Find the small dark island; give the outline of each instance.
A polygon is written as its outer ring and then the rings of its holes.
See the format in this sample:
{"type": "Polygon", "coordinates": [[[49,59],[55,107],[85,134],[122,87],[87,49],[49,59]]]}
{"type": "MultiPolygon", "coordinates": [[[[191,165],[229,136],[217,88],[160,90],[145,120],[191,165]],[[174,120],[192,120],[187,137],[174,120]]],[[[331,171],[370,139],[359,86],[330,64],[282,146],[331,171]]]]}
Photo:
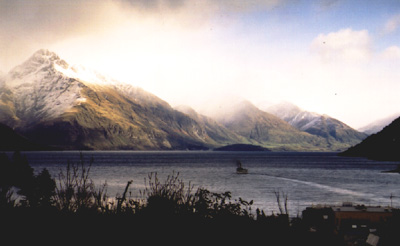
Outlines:
{"type": "Polygon", "coordinates": [[[272,151],[268,149],[261,146],[256,145],[244,144],[232,144],[234,145],[229,145],[218,148],[212,149],[215,151],[272,151]]]}

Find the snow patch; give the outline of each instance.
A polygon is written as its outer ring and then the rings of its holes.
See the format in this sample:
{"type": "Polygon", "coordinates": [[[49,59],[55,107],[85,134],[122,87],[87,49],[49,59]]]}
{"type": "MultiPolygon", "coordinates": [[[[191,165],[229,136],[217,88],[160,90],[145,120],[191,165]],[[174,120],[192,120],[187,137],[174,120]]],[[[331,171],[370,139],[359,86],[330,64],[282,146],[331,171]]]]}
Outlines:
{"type": "Polygon", "coordinates": [[[14,68],[5,78],[5,83],[12,91],[14,95],[14,103],[16,108],[16,112],[19,118],[30,123],[39,121],[43,119],[57,117],[72,107],[87,100],[81,94],[81,90],[84,85],[76,80],[59,72],[59,70],[66,70],[70,67],[66,62],[62,60],[54,53],[44,50],[40,50],[29,59],[21,65],[14,68]]]}
{"type": "MultiPolygon", "coordinates": [[[[102,88],[108,86],[122,93],[133,100],[146,101],[150,96],[143,92],[138,88],[126,83],[122,83],[107,76],[101,74],[94,70],[86,68],[82,66],[71,66],[56,54],[47,50],[39,50],[26,61],[13,69],[4,77],[3,84],[11,90],[14,96],[14,104],[16,108],[16,113],[19,118],[29,124],[45,119],[57,117],[67,111],[69,111],[75,106],[86,102],[87,100],[82,94],[82,88],[88,86],[93,89],[102,88]]],[[[2,79],[0,77],[0,87],[2,83],[2,79]]]]}
{"type": "Polygon", "coordinates": [[[78,65],[70,66],[66,67],[60,66],[56,64],[54,67],[57,71],[65,75],[65,76],[79,80],[84,83],[106,86],[114,85],[114,86],[122,84],[124,84],[107,76],[103,75],[92,69],[86,68],[84,66],[78,65]]]}

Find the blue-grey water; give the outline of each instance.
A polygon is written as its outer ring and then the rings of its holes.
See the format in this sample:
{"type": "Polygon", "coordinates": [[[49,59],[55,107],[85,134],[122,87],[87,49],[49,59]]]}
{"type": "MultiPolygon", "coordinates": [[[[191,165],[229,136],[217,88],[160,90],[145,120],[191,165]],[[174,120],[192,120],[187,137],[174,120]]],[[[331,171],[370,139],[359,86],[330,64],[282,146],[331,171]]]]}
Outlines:
{"type": "Polygon", "coordinates": [[[179,172],[179,177],[187,183],[191,182],[196,187],[202,187],[214,192],[221,192],[230,191],[234,199],[240,197],[246,201],[254,200],[253,209],[259,208],[264,210],[266,214],[279,211],[274,193],[276,191],[287,194],[290,214],[292,216],[299,214],[306,206],[321,204],[339,204],[343,202],[351,202],[359,204],[400,207],[400,174],[394,173],[382,173],[382,171],[394,169],[398,163],[373,161],[362,158],[339,157],[334,153],[253,152],[172,151],[82,151],[65,151],[61,152],[24,152],[31,166],[38,172],[44,168],[48,169],[53,177],[57,177],[61,170],[65,171],[68,160],[75,163],[79,160],[81,152],[87,164],[92,156],[94,160],[90,172],[90,176],[97,186],[107,182],[107,192],[111,197],[122,193],[128,181],[133,180],[130,190],[133,196],[138,196],[140,190],[145,189],[145,180],[150,172],[157,172],[159,179],[163,180],[169,175],[179,172]],[[235,160],[240,160],[245,168],[250,171],[247,175],[240,175],[235,173],[235,160]]]}

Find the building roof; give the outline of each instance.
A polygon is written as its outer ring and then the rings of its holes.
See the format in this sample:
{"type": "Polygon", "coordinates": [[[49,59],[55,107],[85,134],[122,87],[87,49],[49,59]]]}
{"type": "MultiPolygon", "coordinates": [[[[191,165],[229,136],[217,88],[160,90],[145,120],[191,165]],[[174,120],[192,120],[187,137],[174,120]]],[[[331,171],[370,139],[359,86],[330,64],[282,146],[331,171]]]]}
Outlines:
{"type": "Polygon", "coordinates": [[[366,212],[383,213],[392,212],[392,208],[386,207],[382,207],[364,206],[333,206],[332,209],[335,212],[366,212]]]}

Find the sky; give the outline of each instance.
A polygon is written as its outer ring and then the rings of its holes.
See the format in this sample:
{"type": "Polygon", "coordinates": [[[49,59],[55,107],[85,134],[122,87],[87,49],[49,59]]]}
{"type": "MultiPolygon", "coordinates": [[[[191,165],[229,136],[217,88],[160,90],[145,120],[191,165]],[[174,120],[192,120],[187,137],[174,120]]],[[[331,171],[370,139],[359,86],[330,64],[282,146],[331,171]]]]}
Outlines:
{"type": "Polygon", "coordinates": [[[70,64],[79,64],[114,78],[143,88],[175,106],[186,104],[200,111],[205,104],[216,99],[245,98],[256,105],[289,101],[308,111],[327,114],[344,122],[354,128],[358,128],[378,119],[400,112],[400,68],[400,1],[396,0],[246,0],[24,0],[0,0],[0,71],[5,73],[31,56],[36,50],[44,48],[55,52],[70,64]]]}

